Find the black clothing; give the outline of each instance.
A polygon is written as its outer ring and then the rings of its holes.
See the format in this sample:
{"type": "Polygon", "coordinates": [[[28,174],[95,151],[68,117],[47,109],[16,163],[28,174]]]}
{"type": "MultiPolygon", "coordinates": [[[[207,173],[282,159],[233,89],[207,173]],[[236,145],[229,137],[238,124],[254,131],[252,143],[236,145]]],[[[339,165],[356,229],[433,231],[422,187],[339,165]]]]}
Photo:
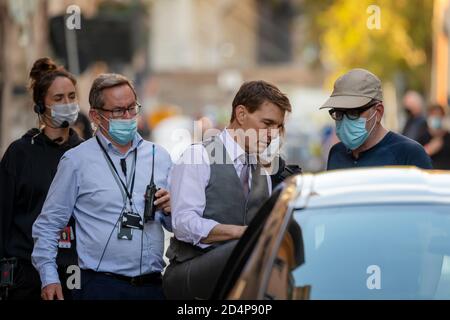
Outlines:
{"type": "Polygon", "coordinates": [[[297,165],[287,165],[284,159],[280,157],[279,158],[279,164],[277,173],[273,175],[271,175],[272,189],[273,190],[274,189],[287,178],[293,175],[302,173],[302,169],[297,165]]]}
{"type": "Polygon", "coordinates": [[[41,296],[40,279],[39,274],[33,266],[30,261],[24,260],[19,260],[17,265],[14,269],[14,285],[9,291],[7,299],[10,300],[41,300],[41,296]]]}
{"type": "MultiPolygon", "coordinates": [[[[61,157],[68,150],[80,144],[83,140],[78,137],[74,130],[70,129],[68,141],[62,145],[59,145],[37,129],[32,129],[9,146],[0,163],[0,257],[15,257],[19,260],[18,270],[31,267],[31,254],[33,249],[32,226],[37,217],[40,213],[61,157]]],[[[78,263],[74,241],[70,249],[60,249],[57,260],[58,265],[65,266],[78,263]]],[[[35,297],[35,290],[26,286],[36,280],[37,273],[30,272],[26,279],[22,278],[25,292],[11,292],[11,296],[25,297],[28,292],[33,293],[29,298],[35,297]]],[[[17,276],[20,281],[20,271],[17,276]]],[[[37,284],[40,290],[40,280],[37,284]]],[[[72,229],[74,229],[73,220],[72,221],[72,229]]]]}
{"type": "MultiPolygon", "coordinates": [[[[433,168],[436,169],[446,170],[450,170],[450,134],[448,131],[443,137],[443,144],[442,148],[438,152],[431,156],[430,156],[433,164],[433,168]]],[[[422,137],[419,142],[424,145],[428,144],[431,140],[432,136],[428,133],[422,137]]]]}
{"type": "Polygon", "coordinates": [[[428,125],[427,127],[427,122],[425,116],[421,115],[416,117],[409,116],[402,132],[402,136],[403,135],[413,140],[418,141],[420,137],[424,135],[427,131],[428,125]]]}

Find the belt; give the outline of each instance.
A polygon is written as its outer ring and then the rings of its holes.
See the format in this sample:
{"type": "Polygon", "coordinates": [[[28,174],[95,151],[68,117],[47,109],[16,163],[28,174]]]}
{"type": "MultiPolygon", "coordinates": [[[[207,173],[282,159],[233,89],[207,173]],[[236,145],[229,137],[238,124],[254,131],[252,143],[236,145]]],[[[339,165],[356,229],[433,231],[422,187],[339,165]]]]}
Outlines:
{"type": "Polygon", "coordinates": [[[86,272],[92,274],[100,274],[123,281],[127,282],[134,286],[139,286],[147,284],[154,284],[158,285],[162,284],[162,278],[161,273],[157,272],[150,273],[138,276],[132,277],[130,277],[113,273],[105,272],[98,272],[91,270],[83,270],[81,271],[86,272]]]}

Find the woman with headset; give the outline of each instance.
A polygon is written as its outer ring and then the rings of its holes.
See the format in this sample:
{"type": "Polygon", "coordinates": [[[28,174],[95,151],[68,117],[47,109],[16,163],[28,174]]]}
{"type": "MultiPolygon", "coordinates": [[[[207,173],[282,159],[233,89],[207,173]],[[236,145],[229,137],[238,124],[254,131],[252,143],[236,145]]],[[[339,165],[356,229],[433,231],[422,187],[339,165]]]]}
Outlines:
{"type": "MultiPolygon", "coordinates": [[[[8,291],[8,299],[14,300],[21,299],[40,299],[41,289],[41,282],[38,274],[31,263],[31,255],[33,247],[32,226],[35,220],[40,213],[52,180],[56,172],[59,160],[66,151],[80,144],[82,140],[70,127],[77,119],[79,108],[77,100],[76,83],[74,76],[48,58],[41,58],[35,62],[30,72],[32,97],[35,104],[34,109],[38,116],[40,128],[33,128],[9,146],[0,163],[0,257],[3,261],[2,270],[9,270],[10,265],[15,265],[12,275],[13,282],[8,291]]],[[[74,246],[73,226],[70,225],[61,232],[59,244],[58,262],[60,266],[66,266],[77,263],[76,252],[74,246]]],[[[61,268],[60,273],[65,275],[65,270],[61,268]]]]}

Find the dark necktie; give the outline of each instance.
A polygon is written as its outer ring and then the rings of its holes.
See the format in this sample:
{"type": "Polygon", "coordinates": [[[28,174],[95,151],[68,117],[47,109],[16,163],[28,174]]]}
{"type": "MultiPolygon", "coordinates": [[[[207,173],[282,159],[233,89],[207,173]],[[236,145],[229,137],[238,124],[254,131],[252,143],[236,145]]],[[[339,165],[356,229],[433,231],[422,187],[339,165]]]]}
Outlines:
{"type": "Polygon", "coordinates": [[[243,189],[246,200],[250,191],[249,186],[249,178],[250,170],[251,166],[249,162],[249,158],[248,154],[243,154],[245,155],[242,155],[241,159],[243,159],[243,166],[240,175],[240,179],[243,189]]]}

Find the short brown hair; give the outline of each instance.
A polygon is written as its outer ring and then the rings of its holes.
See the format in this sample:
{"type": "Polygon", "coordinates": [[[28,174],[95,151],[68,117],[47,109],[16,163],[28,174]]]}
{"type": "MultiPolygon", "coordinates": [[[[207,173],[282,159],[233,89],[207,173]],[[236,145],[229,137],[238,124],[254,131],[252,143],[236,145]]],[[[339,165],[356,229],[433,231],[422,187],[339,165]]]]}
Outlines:
{"type": "Polygon", "coordinates": [[[430,113],[434,111],[439,111],[444,117],[446,114],[446,109],[441,105],[437,103],[433,103],[435,104],[431,104],[428,108],[428,113],[430,113]]]}
{"type": "Polygon", "coordinates": [[[270,102],[278,106],[281,110],[291,112],[292,108],[289,100],[286,95],[279,90],[276,86],[264,81],[260,80],[258,81],[252,81],[246,82],[241,86],[232,103],[232,110],[231,121],[235,120],[235,110],[237,106],[241,105],[245,106],[250,113],[255,112],[265,101],[270,102]]]}
{"type": "Polygon", "coordinates": [[[113,73],[105,73],[107,74],[102,74],[97,77],[94,81],[91,87],[89,94],[89,101],[91,108],[96,109],[104,107],[104,102],[102,92],[105,89],[123,85],[128,85],[132,90],[136,99],[137,95],[135,89],[133,85],[129,79],[122,75],[113,73]]]}
{"type": "Polygon", "coordinates": [[[29,76],[31,80],[29,87],[32,90],[33,100],[35,104],[44,104],[45,97],[49,88],[57,77],[67,77],[76,87],[76,81],[75,77],[62,66],[58,66],[53,60],[47,57],[39,59],[35,61],[30,71],[29,76]]]}

